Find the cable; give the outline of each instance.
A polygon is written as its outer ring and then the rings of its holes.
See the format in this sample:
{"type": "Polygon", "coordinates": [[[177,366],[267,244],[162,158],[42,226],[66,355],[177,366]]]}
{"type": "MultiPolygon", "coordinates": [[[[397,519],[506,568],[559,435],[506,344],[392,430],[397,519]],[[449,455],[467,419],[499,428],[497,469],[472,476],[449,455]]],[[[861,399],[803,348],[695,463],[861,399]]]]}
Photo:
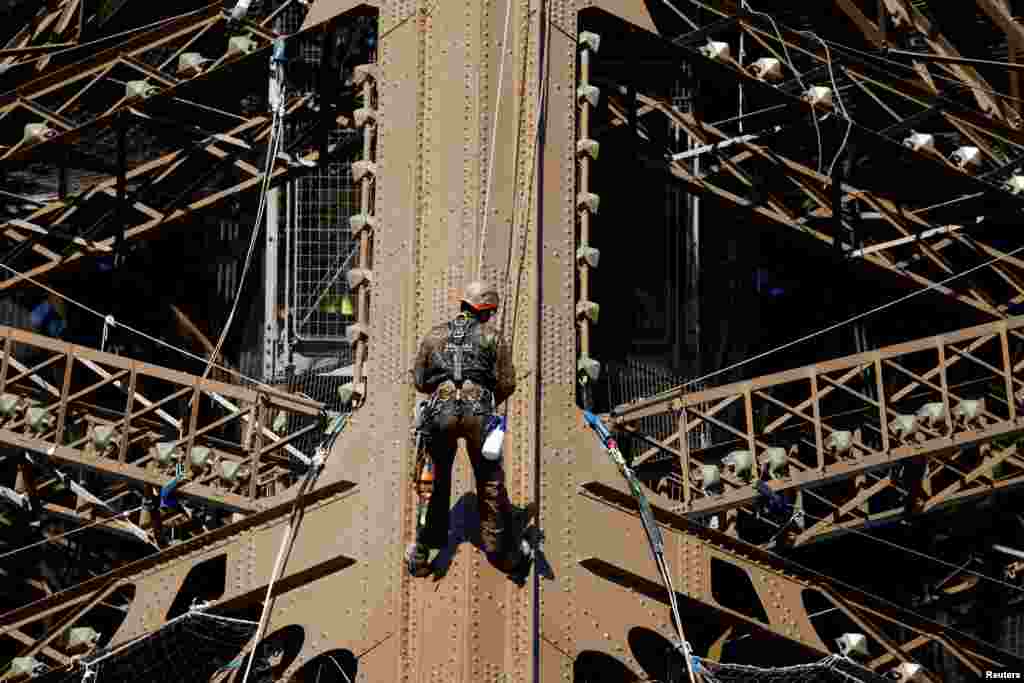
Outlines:
{"type": "Polygon", "coordinates": [[[152,23],[99,38],[61,50],[49,53],[36,58],[18,64],[25,64],[34,62],[44,58],[50,58],[75,50],[94,45],[159,26],[205,12],[221,4],[217,2],[195,10],[156,21],[152,23]]]}
{"type": "Polygon", "coordinates": [[[347,674],[337,661],[335,660],[333,655],[327,654],[326,656],[333,662],[340,672],[345,679],[347,683],[352,683],[351,680],[347,674]]]}
{"type": "Polygon", "coordinates": [[[506,12],[501,47],[502,53],[499,68],[499,78],[495,98],[495,107],[491,135],[490,147],[488,151],[488,167],[484,192],[484,200],[482,224],[480,234],[479,256],[477,263],[477,280],[481,279],[483,274],[483,264],[485,245],[489,220],[488,212],[496,153],[495,147],[502,97],[502,91],[506,61],[509,50],[508,43],[512,3],[510,0],[506,6],[506,12]]]}
{"type": "MultiPolygon", "coordinates": [[[[1024,593],[1024,588],[982,573],[955,564],[934,556],[871,534],[857,529],[846,529],[850,533],[865,537],[893,548],[952,569],[959,570],[990,582],[1024,593]]],[[[815,493],[809,488],[801,487],[799,490],[812,496],[828,504],[828,500],[815,493]]],[[[820,518],[801,510],[800,512],[806,517],[816,522],[828,521],[827,518],[820,518]]],[[[785,526],[768,519],[763,520],[779,527],[785,526]]]]}
{"type": "MultiPolygon", "coordinates": [[[[540,53],[540,62],[538,76],[538,90],[536,115],[536,130],[533,142],[533,163],[531,167],[530,187],[534,186],[534,182],[539,175],[541,164],[540,146],[547,120],[546,106],[547,102],[546,96],[550,80],[548,56],[550,51],[550,32],[552,28],[562,29],[551,21],[551,5],[546,3],[543,24],[547,43],[538,46],[540,53]]],[[[528,243],[524,234],[520,256],[520,267],[514,291],[510,337],[510,346],[514,348],[518,319],[520,287],[522,279],[522,263],[525,258],[528,243]]],[[[533,199],[536,193],[536,187],[534,192],[529,193],[528,204],[526,212],[526,226],[523,231],[528,229],[530,213],[534,207],[533,199]]],[[[507,265],[506,282],[511,278],[511,271],[513,243],[510,239],[507,265]]],[[[537,221],[539,230],[542,217],[538,216],[537,221]]],[[[502,316],[502,331],[503,335],[505,316],[502,316]]],[[[578,36],[570,36],[573,40],[577,40],[578,36]]],[[[509,407],[506,403],[506,414],[509,407]]]]}
{"type": "MultiPolygon", "coordinates": [[[[4,269],[19,279],[30,283],[68,303],[106,322],[111,316],[105,315],[89,306],[74,299],[5,264],[0,263],[0,268],[4,269]]],[[[190,359],[205,363],[207,359],[128,325],[118,320],[116,326],[139,336],[157,345],[176,352],[190,359]]],[[[230,369],[222,365],[213,364],[218,369],[235,374],[257,386],[265,386],[264,382],[230,369]]]]}
{"type": "Polygon", "coordinates": [[[694,21],[687,16],[672,3],[668,0],[662,0],[662,3],[670,9],[690,26],[692,30],[699,30],[700,28],[694,21]]]}
{"type": "MultiPolygon", "coordinates": [[[[933,79],[947,82],[960,89],[969,90],[975,90],[1020,103],[1024,103],[1024,98],[1016,97],[998,90],[966,84],[955,78],[938,74],[930,74],[933,79]]],[[[918,75],[915,69],[911,66],[899,61],[849,46],[832,39],[827,40],[834,48],[838,47],[837,52],[855,53],[859,55],[898,66],[906,70],[914,72],[915,76],[918,75]]],[[[954,101],[940,95],[936,95],[937,98],[949,102],[954,101]]]]}
{"type": "Polygon", "coordinates": [[[46,538],[37,542],[5,553],[0,555],[0,560],[10,557],[33,548],[53,542],[90,528],[111,522],[116,521],[121,517],[129,515],[142,509],[142,505],[138,507],[124,511],[110,518],[105,518],[71,530],[56,536],[46,538]]]}
{"type": "Polygon", "coordinates": [[[642,400],[651,401],[676,394],[684,388],[743,366],[832,331],[873,314],[887,309],[986,267],[1024,251],[1024,245],[978,265],[950,276],[943,280],[931,284],[926,287],[851,317],[845,320],[795,339],[756,355],[689,381],[673,389],[652,396],[642,400]]]}
{"type": "Polygon", "coordinates": [[[220,335],[201,376],[202,381],[206,379],[216,360],[220,355],[224,343],[230,330],[240,302],[251,261],[261,230],[274,162],[280,149],[283,127],[285,92],[285,83],[281,64],[275,61],[273,66],[275,71],[271,86],[271,105],[274,110],[270,137],[268,141],[267,156],[260,192],[259,203],[250,241],[232,305],[220,335]]]}
{"type": "MultiPolygon", "coordinates": [[[[747,8],[751,13],[762,16],[767,17],[771,23],[778,39],[782,47],[789,67],[793,72],[797,79],[801,87],[802,92],[807,92],[807,87],[803,80],[802,75],[797,69],[791,58],[786,42],[783,38],[774,18],[769,14],[755,10],[747,2],[747,8]]],[[[823,153],[823,147],[821,133],[819,123],[813,107],[811,105],[811,117],[814,124],[816,134],[818,149],[818,166],[817,170],[820,175],[822,171],[823,153]]]]}
{"type": "Polygon", "coordinates": [[[822,38],[815,33],[810,31],[803,31],[802,33],[811,35],[819,41],[824,48],[831,82],[843,115],[847,121],[847,128],[843,139],[828,169],[827,175],[831,177],[835,165],[846,146],[853,126],[853,122],[842,100],[841,93],[836,81],[833,69],[831,54],[828,46],[822,38]]]}
{"type": "MultiPolygon", "coordinates": [[[[839,579],[827,575],[803,565],[789,557],[785,557],[778,553],[772,550],[763,549],[763,550],[782,561],[798,568],[816,577],[823,579],[835,585],[841,586],[855,590],[872,599],[886,606],[904,611],[926,621],[931,621],[931,620],[915,611],[897,603],[890,599],[878,595],[862,588],[856,587],[839,579]]],[[[923,553],[917,553],[941,563],[946,562],[923,553]]],[[[763,520],[777,527],[783,526],[778,523],[768,519],[763,520]]],[[[918,552],[908,548],[903,547],[898,544],[892,544],[899,548],[912,552],[918,552]]],[[[955,627],[947,626],[943,628],[959,633],[955,627]]],[[[1019,587],[1007,584],[1017,590],[1024,592],[1024,590],[1019,587]]],[[[884,541],[868,534],[864,534],[875,540],[884,541]]],[[[803,514],[808,517],[814,518],[804,512],[803,514]]],[[[1004,652],[1007,650],[1001,648],[997,648],[1004,652]]],[[[987,577],[998,582],[1000,580],[987,577]]],[[[851,530],[853,533],[857,530],[851,530]]]]}
{"type": "Polygon", "coordinates": [[[296,538],[305,508],[302,503],[307,492],[314,486],[329,451],[325,452],[322,447],[314,457],[315,461],[308,471],[306,476],[296,494],[290,522],[282,541],[268,585],[263,607],[257,630],[253,638],[253,649],[248,661],[241,683],[247,683],[254,662],[256,658],[256,650],[268,626],[273,596],[273,590],[296,538]]]}
{"type": "MultiPolygon", "coordinates": [[[[962,81],[952,77],[932,74],[932,78],[948,82],[961,89],[970,90],[975,90],[1017,102],[1024,103],[1024,98],[1018,98],[995,89],[966,84],[962,81]]],[[[826,40],[834,47],[840,47],[847,51],[893,64],[913,72],[917,77],[917,72],[910,66],[901,62],[845,45],[832,39],[826,40]]],[[[725,18],[731,15],[718,9],[710,7],[699,0],[687,0],[693,5],[716,14],[721,17],[725,18]]],[[[938,96],[938,98],[952,103],[952,100],[938,96]]],[[[810,56],[819,59],[815,54],[810,56]]],[[[844,50],[836,50],[841,52],[844,50]]]]}

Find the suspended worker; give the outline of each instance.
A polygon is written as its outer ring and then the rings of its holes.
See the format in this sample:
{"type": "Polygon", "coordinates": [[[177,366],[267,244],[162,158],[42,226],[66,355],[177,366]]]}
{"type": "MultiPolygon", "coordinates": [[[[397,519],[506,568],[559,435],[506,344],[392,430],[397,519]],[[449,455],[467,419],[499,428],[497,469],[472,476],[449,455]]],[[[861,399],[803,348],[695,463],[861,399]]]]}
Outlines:
{"type": "Polygon", "coordinates": [[[430,574],[429,551],[447,546],[452,469],[459,439],[464,439],[476,481],[482,543],[493,564],[519,581],[524,578],[531,564],[531,554],[523,548],[521,522],[510,503],[500,456],[484,452],[484,442],[497,420],[493,413],[515,390],[515,372],[509,347],[492,319],[499,305],[499,296],[494,286],[472,281],[465,289],[459,314],[453,320],[433,328],[422,341],[415,361],[414,378],[417,391],[431,396],[418,428],[426,438],[426,453],[431,461],[433,482],[429,500],[424,501],[425,522],[417,527],[416,539],[406,558],[409,573],[420,578],[430,574]]]}

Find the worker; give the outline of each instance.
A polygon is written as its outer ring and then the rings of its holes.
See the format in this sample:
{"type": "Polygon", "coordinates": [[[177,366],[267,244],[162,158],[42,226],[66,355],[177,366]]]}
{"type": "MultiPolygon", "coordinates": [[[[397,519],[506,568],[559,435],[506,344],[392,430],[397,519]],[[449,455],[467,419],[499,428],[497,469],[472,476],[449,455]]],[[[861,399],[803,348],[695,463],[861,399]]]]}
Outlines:
{"type": "Polygon", "coordinates": [[[513,511],[505,484],[505,474],[500,458],[493,460],[484,457],[483,446],[494,412],[515,390],[515,374],[510,349],[491,318],[499,307],[499,295],[493,286],[477,281],[466,286],[457,317],[432,329],[421,342],[413,371],[416,390],[431,397],[424,427],[428,437],[427,451],[433,463],[433,492],[427,505],[426,520],[406,558],[408,570],[412,575],[421,577],[430,574],[429,551],[446,547],[449,524],[452,467],[460,438],[464,439],[476,480],[482,544],[493,565],[521,582],[529,571],[531,556],[523,546],[520,518],[513,511]]]}

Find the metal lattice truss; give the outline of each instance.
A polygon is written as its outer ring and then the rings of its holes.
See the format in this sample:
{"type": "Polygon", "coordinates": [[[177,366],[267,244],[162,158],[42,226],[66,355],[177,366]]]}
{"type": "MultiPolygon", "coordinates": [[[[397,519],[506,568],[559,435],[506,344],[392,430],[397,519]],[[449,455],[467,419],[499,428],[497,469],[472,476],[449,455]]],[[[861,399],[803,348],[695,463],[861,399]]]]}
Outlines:
{"type": "MultiPolygon", "coordinates": [[[[636,679],[643,667],[640,639],[663,657],[674,639],[664,587],[645,549],[634,497],[575,409],[577,318],[588,314],[573,291],[578,211],[596,212],[598,201],[575,171],[604,131],[595,112],[577,140],[580,99],[594,107],[592,84],[609,77],[601,65],[627,31],[583,38],[590,5],[654,33],[646,2],[552,0],[543,13],[533,3],[414,3],[379,0],[379,67],[373,74],[380,125],[360,167],[374,201],[360,218],[373,232],[373,278],[363,278],[356,342],[373,357],[358,388],[362,402],[313,489],[296,492],[285,449],[309,427],[267,433],[268,412],[284,410],[310,421],[320,406],[260,389],[239,389],[10,330],[6,335],[0,393],[12,395],[0,439],[20,450],[154,488],[172,482],[171,462],[200,470],[179,489],[183,498],[243,513],[242,517],[1,615],[0,636],[18,641],[18,655],[73,668],[62,634],[100,621],[96,613],[111,596],[135,592],[108,644],[114,647],[159,629],[193,577],[222,560],[223,593],[214,598],[219,609],[267,607],[268,647],[279,633],[299,626],[307,637],[274,674],[281,680],[316,680],[305,666],[342,648],[358,662],[359,677],[371,681],[571,680],[584,655],[598,653],[636,679]],[[415,394],[406,377],[417,337],[449,314],[449,292],[472,272],[499,273],[514,259],[504,297],[515,310],[515,363],[528,371],[509,406],[508,483],[514,501],[538,503],[544,533],[533,590],[516,588],[472,547],[454,554],[438,583],[410,579],[402,569],[401,550],[410,539],[415,506],[405,448],[415,394]],[[491,147],[502,176],[488,204],[482,184],[491,147]],[[250,479],[226,483],[212,463],[249,467],[250,479]],[[576,67],[580,49],[593,49],[587,78],[580,88],[576,67]],[[501,217],[488,233],[477,230],[485,206],[501,217]],[[510,39],[495,39],[507,8],[510,39]],[[516,80],[501,81],[505,53],[516,80]],[[17,355],[22,345],[36,350],[35,359],[17,355]]],[[[833,638],[812,606],[822,606],[868,637],[868,667],[880,673],[938,652],[971,673],[1024,667],[1020,658],[792,563],[771,552],[687,518],[734,511],[756,503],[748,478],[761,477],[806,513],[802,542],[839,528],[855,528],[868,515],[927,509],[1018,484],[1024,465],[1016,451],[1024,321],[1010,320],[691,395],[682,392],[622,408],[619,427],[650,414],[675,414],[683,437],[637,459],[639,470],[667,453],[678,468],[651,497],[690,633],[737,626],[756,643],[789,645],[812,662],[831,652],[833,638]],[[706,424],[712,447],[688,451],[686,431],[706,424]],[[752,586],[754,605],[732,601],[742,581],[752,586]],[[709,470],[731,453],[734,471],[709,470]]],[[[951,228],[967,215],[931,209],[913,192],[887,193],[849,178],[837,188],[883,216],[878,234],[851,223],[829,233],[830,212],[844,204],[803,146],[747,140],[698,175],[649,147],[650,161],[694,186],[827,242],[846,242],[862,258],[924,285],[1003,249],[951,228]]],[[[656,113],[710,144],[732,135],[650,93],[625,104],[611,88],[607,125],[625,122],[659,146],[656,113]]],[[[984,281],[945,290],[968,305],[1000,318],[1019,295],[1017,264],[1007,256],[984,281]]],[[[807,118],[807,104],[737,68],[677,45],[671,55],[748,84],[789,113],[771,125],[807,118]]],[[[920,82],[880,79],[844,63],[841,78],[858,78],[880,109],[929,107],[920,82]]],[[[189,97],[184,83],[163,84],[162,93],[124,103],[124,89],[98,101],[97,113],[160,118],[155,108],[189,97]]],[[[1000,193],[999,187],[909,149],[900,158],[913,169],[975,192],[1000,193]]],[[[47,233],[32,248],[36,275],[62,266],[35,246],[55,252],[57,216],[73,205],[56,205],[31,220],[47,233]]],[[[956,122],[1013,148],[1024,145],[1022,134],[980,113],[955,110],[956,122]]],[[[210,146],[259,168],[238,144],[204,134],[195,140],[197,164],[208,165],[210,146]]],[[[319,0],[306,25],[333,24],[364,3],[319,0]]],[[[130,198],[164,217],[142,213],[127,230],[167,223],[181,208],[137,195],[130,198]]],[[[707,8],[770,47],[777,38],[754,17],[736,19],[707,8]]],[[[109,236],[76,231],[78,257],[115,245],[109,236]]],[[[814,41],[783,32],[797,58],[823,64],[814,41]]],[[[11,138],[9,160],[55,148],[60,135],[29,147],[11,138]]],[[[148,68],[170,77],[172,52],[191,50],[184,36],[148,68]]],[[[249,146],[266,127],[235,111],[222,135],[251,122],[249,146]]],[[[216,202],[229,188],[259,179],[240,168],[234,181],[195,201],[216,202]]],[[[858,144],[895,145],[857,127],[858,144]]],[[[72,123],[61,136],[79,136],[103,125],[72,123]]],[[[141,72],[131,64],[98,55],[95,62],[141,72]]],[[[272,37],[254,30],[251,38],[265,51],[272,37]]],[[[990,143],[998,169],[1013,172],[990,143]]],[[[177,156],[155,171],[155,178],[175,167],[177,156]]],[[[456,489],[468,488],[465,471],[456,473],[456,489]]],[[[41,116],[20,104],[12,116],[41,116]]],[[[206,36],[224,25],[213,13],[206,36]]],[[[597,256],[584,251],[581,260],[596,268],[597,256]]],[[[26,227],[6,225],[28,242],[26,227]]],[[[843,133],[835,118],[819,123],[843,133]]]]}
{"type": "MultiPolygon", "coordinates": [[[[110,479],[129,482],[139,489],[161,489],[180,476],[175,492],[181,499],[247,515],[266,507],[264,502],[290,487],[308,455],[295,450],[294,442],[324,426],[317,420],[323,405],[266,388],[253,389],[206,380],[10,328],[1,328],[5,354],[0,368],[1,440],[9,446],[30,453],[32,462],[79,466],[110,479]]],[[[30,486],[32,494],[46,493],[30,486]]]]}
{"type": "MultiPolygon", "coordinates": [[[[984,113],[941,95],[929,77],[923,83],[888,66],[775,24],[762,16],[723,9],[696,1],[682,4],[698,6],[721,19],[671,41],[685,50],[665,59],[688,63],[708,80],[737,81],[755,101],[746,117],[748,135],[736,135],[708,122],[698,113],[679,111],[668,97],[638,92],[632,100],[623,79],[602,74],[601,54],[594,59],[592,82],[606,87],[608,123],[612,128],[633,124],[655,154],[671,146],[658,116],[695,138],[712,161],[695,173],[684,159],[649,158],[649,165],[664,169],[693,189],[747,209],[772,222],[789,227],[840,250],[846,257],[871,263],[920,286],[930,286],[990,316],[1005,317],[1010,307],[1024,302],[1024,261],[1003,242],[995,245],[977,232],[978,217],[1017,213],[1021,205],[1016,195],[1017,171],[1024,155],[1024,140],[1016,111],[990,94],[992,89],[970,66],[940,65],[969,86],[984,113]],[[894,174],[872,181],[870,171],[847,171],[846,177],[827,174],[829,160],[843,138],[858,149],[857,162],[875,156],[919,179],[913,183],[893,184],[894,174]],[[734,38],[737,30],[751,39],[751,55],[777,61],[770,68],[753,59],[743,65],[714,42],[734,38]],[[819,118],[818,134],[832,143],[817,157],[805,142],[816,131],[808,125],[810,114],[819,118]],[[971,147],[960,156],[936,142],[949,132],[960,135],[971,147]],[[801,88],[837,86],[843,93],[812,101],[801,88]],[[973,267],[977,273],[946,285],[940,282],[973,267]],[[915,141],[909,138],[915,129],[927,129],[934,139],[915,141]]],[[[909,3],[893,0],[887,4],[915,15],[916,26],[942,55],[954,52],[909,3]]],[[[837,3],[873,38],[878,30],[851,0],[837,3]]],[[[603,127],[590,134],[599,142],[603,127]]]]}
{"type": "Polygon", "coordinates": [[[619,407],[612,418],[623,430],[644,416],[670,413],[679,424],[679,432],[635,458],[638,465],[674,458],[680,466],[654,486],[677,504],[670,507],[691,517],[745,508],[751,511],[764,499],[753,483],[763,479],[773,491],[802,496],[806,528],[796,533],[795,544],[904,514],[930,511],[1024,483],[1024,460],[1016,447],[1017,436],[1024,427],[1018,413],[1024,393],[1024,318],[1004,321],[695,393],[677,389],[660,397],[619,407]],[[682,437],[705,424],[711,435],[711,446],[694,451],[682,437]]]}
{"type": "MultiPolygon", "coordinates": [[[[174,20],[23,85],[0,101],[0,122],[7,137],[0,140],[0,159],[9,170],[33,162],[88,169],[98,174],[96,182],[0,225],[0,231],[9,244],[8,262],[14,259],[27,276],[42,276],[92,255],[109,254],[119,244],[153,237],[164,226],[178,224],[261,185],[271,118],[261,103],[265,88],[253,92],[252,82],[264,81],[270,48],[277,35],[265,27],[278,12],[257,23],[228,24],[217,6],[174,20]]],[[[286,105],[287,120],[298,127],[288,147],[274,160],[270,174],[274,185],[311,168],[323,152],[310,143],[311,132],[323,127],[322,117],[310,110],[311,94],[290,97],[286,105]]],[[[8,275],[0,284],[5,290],[22,280],[8,275]]],[[[340,117],[331,124],[346,126],[349,119],[340,117]]]]}
{"type": "Polygon", "coordinates": [[[14,35],[0,51],[0,69],[6,70],[13,66],[28,62],[34,63],[36,70],[43,70],[49,62],[48,56],[50,52],[75,46],[81,40],[83,25],[85,21],[84,0],[59,0],[44,4],[30,21],[14,35]]]}
{"type": "MultiPolygon", "coordinates": [[[[674,559],[674,579],[688,611],[710,610],[734,625],[750,630],[758,638],[782,637],[805,648],[809,659],[829,653],[830,647],[816,629],[817,615],[807,606],[822,604],[839,611],[870,638],[870,670],[886,671],[903,662],[912,663],[923,647],[937,647],[977,674],[1015,661],[1004,653],[871,596],[808,571],[722,533],[706,529],[655,503],[654,509],[666,537],[666,550],[674,559]],[[734,576],[722,576],[718,567],[725,564],[752,580],[765,617],[724,597],[732,591],[734,576]]],[[[161,588],[169,582],[176,587],[196,566],[226,554],[226,589],[218,604],[229,607],[253,598],[264,584],[249,569],[250,558],[258,558],[265,573],[290,520],[294,502],[283,497],[268,501],[265,510],[17,610],[0,615],[0,636],[15,637],[24,643],[19,656],[34,657],[51,666],[68,665],[65,654],[50,646],[66,628],[88,626],[98,603],[131,586],[139,597],[127,608],[127,617],[111,643],[112,647],[159,628],[178,592],[161,588]],[[45,635],[34,639],[24,633],[41,628],[45,635]]],[[[631,534],[608,534],[606,530],[639,527],[634,501],[590,435],[582,431],[573,439],[581,481],[572,506],[589,527],[605,530],[603,534],[582,533],[577,538],[572,582],[582,595],[603,595],[604,607],[590,606],[591,617],[577,621],[574,638],[582,647],[605,640],[611,631],[624,639],[617,625],[648,622],[648,600],[659,604],[666,599],[655,570],[631,534]]],[[[387,551],[386,544],[335,531],[357,520],[373,492],[331,475],[305,499],[306,519],[282,582],[287,585],[312,579],[309,589],[320,595],[349,595],[361,585],[363,579],[354,558],[387,551]],[[331,538],[331,557],[324,557],[322,540],[331,538]]],[[[369,643],[354,619],[330,617],[316,599],[287,603],[288,620],[331,627],[332,639],[358,649],[369,643]]],[[[391,662],[367,656],[360,665],[382,680],[391,662]]],[[[647,637],[669,637],[672,629],[665,623],[647,637]]],[[[558,631],[548,630],[545,637],[551,645],[561,647],[558,631]]],[[[345,452],[357,444],[345,434],[338,446],[345,452]]],[[[550,592],[547,599],[559,604],[559,592],[550,592]]],[[[374,594],[381,588],[362,585],[374,594]]]]}

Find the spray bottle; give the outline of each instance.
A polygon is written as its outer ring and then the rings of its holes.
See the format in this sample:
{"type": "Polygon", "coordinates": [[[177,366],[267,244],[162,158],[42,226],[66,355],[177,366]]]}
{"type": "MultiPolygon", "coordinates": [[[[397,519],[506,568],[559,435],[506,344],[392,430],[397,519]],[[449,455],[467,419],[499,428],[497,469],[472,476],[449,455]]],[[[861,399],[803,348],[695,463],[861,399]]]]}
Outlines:
{"type": "Polygon", "coordinates": [[[504,417],[500,416],[491,416],[488,422],[488,426],[487,435],[482,449],[482,453],[485,458],[492,461],[496,461],[500,459],[502,454],[503,441],[506,429],[506,421],[504,417]]]}

